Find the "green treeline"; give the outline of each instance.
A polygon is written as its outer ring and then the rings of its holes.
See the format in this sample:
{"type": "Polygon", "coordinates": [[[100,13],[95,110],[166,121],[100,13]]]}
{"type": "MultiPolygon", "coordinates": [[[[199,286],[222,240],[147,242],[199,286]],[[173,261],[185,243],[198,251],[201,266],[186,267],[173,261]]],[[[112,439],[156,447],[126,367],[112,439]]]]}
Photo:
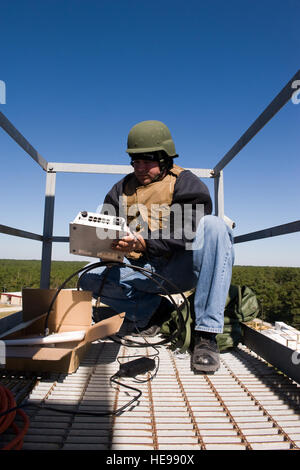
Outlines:
{"type": "Polygon", "coordinates": [[[247,285],[255,291],[260,305],[260,317],[264,320],[272,323],[275,321],[281,321],[300,329],[300,268],[282,267],[265,267],[243,266],[235,266],[233,269],[232,284],[247,285]]]}
{"type": "MultiPolygon", "coordinates": [[[[247,285],[255,291],[261,306],[261,316],[264,320],[272,322],[277,321],[282,321],[300,328],[300,268],[278,267],[234,266],[232,280],[233,284],[247,285]]],[[[0,291],[20,291],[25,287],[38,288],[40,275],[40,261],[34,260],[0,260],[0,291]]],[[[51,273],[51,288],[55,288],[62,284],[66,279],[79,269],[85,266],[89,262],[85,261],[81,262],[53,261],[51,273]]],[[[76,287],[77,279],[76,275],[65,287],[76,287]]]]}
{"type": "MultiPolygon", "coordinates": [[[[40,276],[41,262],[37,260],[15,260],[5,259],[0,261],[0,291],[20,291],[24,288],[38,288],[40,284],[40,276]]],[[[51,269],[50,286],[52,288],[57,288],[70,276],[78,270],[88,264],[88,261],[78,262],[52,261],[51,269]]],[[[65,287],[76,287],[77,278],[76,275],[65,287]]]]}

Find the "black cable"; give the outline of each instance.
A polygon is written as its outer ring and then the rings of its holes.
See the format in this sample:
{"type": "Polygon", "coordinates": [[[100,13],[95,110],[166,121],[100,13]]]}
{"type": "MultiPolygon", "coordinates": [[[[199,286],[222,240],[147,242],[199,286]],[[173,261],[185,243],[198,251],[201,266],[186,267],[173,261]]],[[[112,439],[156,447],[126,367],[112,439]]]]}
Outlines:
{"type": "Polygon", "coordinates": [[[115,373],[110,379],[111,383],[112,382],[134,391],[138,394],[134,397],[127,403],[121,407],[114,411],[100,412],[94,412],[76,411],[56,408],[51,406],[39,405],[31,403],[24,403],[5,411],[0,413],[0,417],[4,416],[21,408],[30,407],[38,408],[39,409],[43,409],[56,412],[61,413],[76,415],[88,416],[99,417],[109,416],[113,415],[114,416],[118,415],[135,402],[139,399],[142,394],[142,391],[136,388],[122,383],[115,379],[119,376],[115,373]]]}
{"type": "MultiPolygon", "coordinates": [[[[133,265],[130,265],[122,262],[116,261],[100,261],[84,267],[79,269],[67,278],[58,288],[54,295],[49,307],[45,320],[44,331],[44,335],[47,336],[49,335],[49,330],[48,325],[50,313],[53,307],[55,301],[57,297],[60,292],[71,279],[75,276],[81,273],[81,276],[89,271],[94,269],[98,267],[106,266],[109,268],[114,266],[125,267],[129,267],[134,270],[142,272],[146,276],[159,286],[166,294],[173,304],[179,316],[180,328],[167,338],[157,343],[152,343],[155,345],[160,345],[165,344],[171,341],[177,337],[181,331],[185,326],[185,322],[181,313],[180,309],[166,288],[159,283],[156,279],[152,279],[154,275],[171,286],[174,290],[178,292],[179,290],[176,285],[167,279],[157,273],[155,273],[148,269],[133,265]]],[[[188,302],[186,298],[182,292],[180,293],[189,312],[189,306],[188,302]]],[[[145,345],[134,340],[128,340],[138,346],[143,346],[145,345]]],[[[79,278],[78,284],[80,280],[79,278]]]]}
{"type": "MultiPolygon", "coordinates": [[[[124,265],[133,269],[141,272],[148,278],[158,285],[162,290],[164,290],[166,295],[174,306],[178,314],[180,325],[179,330],[175,330],[172,335],[167,338],[156,343],[151,343],[154,345],[162,345],[170,342],[177,337],[185,326],[187,320],[189,316],[189,304],[184,294],[181,291],[180,294],[181,295],[187,308],[187,314],[185,321],[183,317],[180,310],[181,306],[178,306],[166,288],[160,284],[157,280],[153,279],[153,275],[168,283],[175,291],[179,291],[178,287],[173,283],[161,275],[152,271],[148,269],[137,266],[127,265],[129,264],[121,263],[124,265]]],[[[126,339],[126,345],[130,346],[130,342],[134,346],[140,347],[138,346],[144,347],[144,343],[141,343],[135,340],[130,339],[126,339]]],[[[125,344],[124,341],[119,344],[125,344]]],[[[115,341],[113,337],[110,338],[115,341]]],[[[116,334],[115,336],[120,337],[116,334]]]]}
{"type": "MultiPolygon", "coordinates": [[[[42,409],[45,409],[58,412],[72,414],[89,416],[93,416],[100,417],[109,416],[113,415],[114,416],[118,415],[135,402],[139,399],[142,394],[142,391],[136,388],[122,383],[116,380],[117,375],[115,373],[110,379],[110,381],[126,388],[137,392],[137,395],[124,405],[116,410],[112,411],[102,412],[88,412],[82,411],[62,410],[49,406],[41,406],[42,409]]],[[[27,406],[31,406],[30,404],[27,406]]]]}
{"type": "MultiPolygon", "coordinates": [[[[157,281],[153,276],[157,277],[171,286],[175,291],[179,290],[175,284],[157,273],[156,273],[151,270],[117,261],[100,261],[79,269],[67,278],[59,287],[53,297],[48,309],[45,320],[44,329],[45,336],[49,335],[49,330],[48,326],[50,314],[54,304],[60,292],[73,277],[81,273],[77,286],[78,290],[81,276],[89,271],[99,267],[105,266],[109,269],[114,266],[125,267],[129,267],[134,270],[142,272],[147,277],[155,283],[162,289],[173,304],[179,315],[180,328],[171,335],[168,338],[157,343],[150,343],[146,341],[146,345],[153,347],[158,352],[158,364],[154,373],[150,378],[143,380],[135,379],[141,383],[151,380],[156,376],[159,366],[159,353],[155,347],[169,342],[173,339],[178,336],[182,328],[185,327],[185,322],[179,307],[174,300],[168,290],[157,281]]],[[[138,400],[142,393],[139,389],[126,385],[116,380],[119,376],[117,372],[109,379],[113,382],[126,388],[136,391],[138,393],[134,398],[117,410],[100,413],[94,413],[65,410],[62,410],[52,407],[34,405],[42,408],[57,412],[93,416],[105,416],[116,415],[120,413],[133,403],[138,400]]],[[[136,347],[145,347],[145,343],[140,343],[134,340],[126,340],[136,347]]],[[[181,291],[180,293],[189,312],[189,305],[187,299],[181,291]]],[[[100,286],[100,291],[102,290],[107,274],[106,274],[100,286]]],[[[5,414],[14,410],[9,410],[3,414],[5,414]]],[[[23,406],[32,406],[31,404],[23,406]]],[[[21,405],[15,409],[22,407],[21,405]]]]}
{"type": "MultiPolygon", "coordinates": [[[[107,266],[107,271],[103,273],[103,278],[100,285],[97,295],[97,302],[104,287],[105,282],[107,278],[109,269],[113,267],[112,265],[107,266]]],[[[150,276],[144,272],[144,275],[157,284],[163,289],[175,307],[178,308],[174,300],[165,288],[164,288],[155,280],[150,276]]],[[[160,276],[152,270],[148,270],[148,269],[137,266],[133,266],[129,264],[121,263],[125,266],[130,267],[136,270],[140,271],[144,270],[145,271],[154,275],[160,276]]],[[[89,270],[93,270],[95,266],[91,265],[86,267],[87,269],[81,273],[77,282],[77,290],[79,290],[80,283],[81,277],[85,275],[89,270]]],[[[132,344],[135,345],[143,345],[143,343],[139,343],[138,341],[126,339],[127,345],[128,346],[132,345],[127,343],[134,343],[132,344]]],[[[124,339],[122,342],[118,341],[115,337],[111,336],[110,335],[110,339],[115,342],[123,345],[125,344],[124,339]]],[[[156,344],[164,344],[172,339],[168,339],[156,344]]],[[[138,329],[136,324],[134,321],[135,328],[138,329]]],[[[116,334],[115,336],[120,337],[116,334]]],[[[164,277],[163,279],[167,281],[164,277]]]]}
{"type": "MultiPolygon", "coordinates": [[[[107,277],[108,276],[110,267],[107,267],[103,274],[102,282],[101,283],[98,292],[97,297],[97,301],[98,302],[100,298],[101,293],[105,284],[107,277]]],[[[78,280],[77,286],[77,290],[79,290],[79,282],[81,278],[81,275],[78,280]]],[[[96,307],[97,305],[98,304],[96,302],[96,307]]]]}
{"type": "MultiPolygon", "coordinates": [[[[166,295],[168,296],[179,314],[179,317],[183,324],[185,323],[178,306],[165,287],[159,284],[159,282],[154,279],[149,274],[156,276],[170,285],[178,291],[177,287],[167,279],[160,275],[148,269],[119,262],[98,262],[78,270],[67,278],[59,287],[53,297],[47,312],[45,320],[44,331],[46,337],[49,333],[48,323],[51,311],[59,293],[72,278],[80,273],[85,273],[97,267],[106,266],[110,268],[114,266],[128,267],[141,272],[147,277],[160,286],[161,289],[165,291],[166,295]]],[[[139,389],[124,384],[115,379],[120,376],[116,372],[110,379],[110,381],[138,393],[127,403],[115,411],[109,411],[101,413],[95,412],[84,412],[68,410],[63,410],[53,407],[43,405],[27,404],[20,405],[0,413],[0,417],[24,407],[35,407],[61,413],[101,417],[106,416],[117,415],[121,413],[132,404],[138,400],[142,393],[139,389]]],[[[171,340],[175,334],[174,334],[166,340],[156,343],[150,343],[146,341],[146,344],[156,349],[158,360],[159,365],[159,353],[155,347],[156,346],[171,341],[171,340]]],[[[141,383],[151,380],[156,374],[158,370],[158,364],[155,372],[150,378],[143,380],[135,379],[141,383]]],[[[182,292],[181,294],[188,309],[190,308],[186,298],[182,292]]],[[[139,343],[131,340],[132,343],[145,347],[145,343],[139,343]]],[[[103,288],[103,281],[100,287],[103,288]]],[[[177,335],[180,332],[176,331],[177,335]]]]}

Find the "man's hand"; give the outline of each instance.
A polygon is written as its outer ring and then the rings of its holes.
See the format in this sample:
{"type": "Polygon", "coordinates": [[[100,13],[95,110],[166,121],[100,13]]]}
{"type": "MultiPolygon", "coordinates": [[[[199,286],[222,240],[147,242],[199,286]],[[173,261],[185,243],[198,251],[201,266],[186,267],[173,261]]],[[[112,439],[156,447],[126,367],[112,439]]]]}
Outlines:
{"type": "Polygon", "coordinates": [[[115,240],[112,244],[112,248],[118,251],[124,252],[128,253],[132,251],[143,252],[146,250],[146,244],[144,238],[140,235],[136,233],[132,234],[130,234],[126,236],[119,240],[115,240]]]}

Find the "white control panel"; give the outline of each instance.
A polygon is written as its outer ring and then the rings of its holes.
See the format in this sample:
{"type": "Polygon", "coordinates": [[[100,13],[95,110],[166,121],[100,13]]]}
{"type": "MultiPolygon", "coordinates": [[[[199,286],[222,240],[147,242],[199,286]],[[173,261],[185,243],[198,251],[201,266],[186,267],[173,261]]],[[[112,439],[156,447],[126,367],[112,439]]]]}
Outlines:
{"type": "Polygon", "coordinates": [[[129,233],[129,231],[124,218],[111,216],[92,212],[82,211],[76,217],[69,227],[70,243],[70,253],[87,257],[91,257],[100,258],[105,261],[108,260],[122,261],[125,256],[121,253],[117,252],[111,248],[111,245],[114,240],[122,238],[129,233]]]}

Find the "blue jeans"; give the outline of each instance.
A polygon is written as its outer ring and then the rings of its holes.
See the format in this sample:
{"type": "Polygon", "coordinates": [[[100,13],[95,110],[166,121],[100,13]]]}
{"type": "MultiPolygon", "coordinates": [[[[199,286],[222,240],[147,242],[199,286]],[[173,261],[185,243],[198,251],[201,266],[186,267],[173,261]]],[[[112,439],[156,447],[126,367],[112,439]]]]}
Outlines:
{"type": "Polygon", "coordinates": [[[102,280],[105,279],[101,293],[101,301],[109,306],[118,313],[126,312],[126,319],[135,322],[138,328],[144,328],[160,304],[161,299],[160,294],[183,292],[195,288],[194,308],[195,312],[195,329],[201,331],[222,333],[224,322],[224,308],[231,280],[234,259],[233,238],[231,230],[220,217],[209,215],[203,217],[200,221],[195,238],[188,249],[176,252],[171,258],[157,257],[149,259],[145,256],[138,260],[129,260],[126,267],[114,266],[110,268],[103,267],[97,268],[83,275],[80,281],[80,288],[94,292],[93,296],[97,298],[102,280]],[[135,266],[147,269],[152,272],[148,276],[134,269],[135,266]],[[173,285],[155,276],[155,273],[170,281],[173,285]]]}

